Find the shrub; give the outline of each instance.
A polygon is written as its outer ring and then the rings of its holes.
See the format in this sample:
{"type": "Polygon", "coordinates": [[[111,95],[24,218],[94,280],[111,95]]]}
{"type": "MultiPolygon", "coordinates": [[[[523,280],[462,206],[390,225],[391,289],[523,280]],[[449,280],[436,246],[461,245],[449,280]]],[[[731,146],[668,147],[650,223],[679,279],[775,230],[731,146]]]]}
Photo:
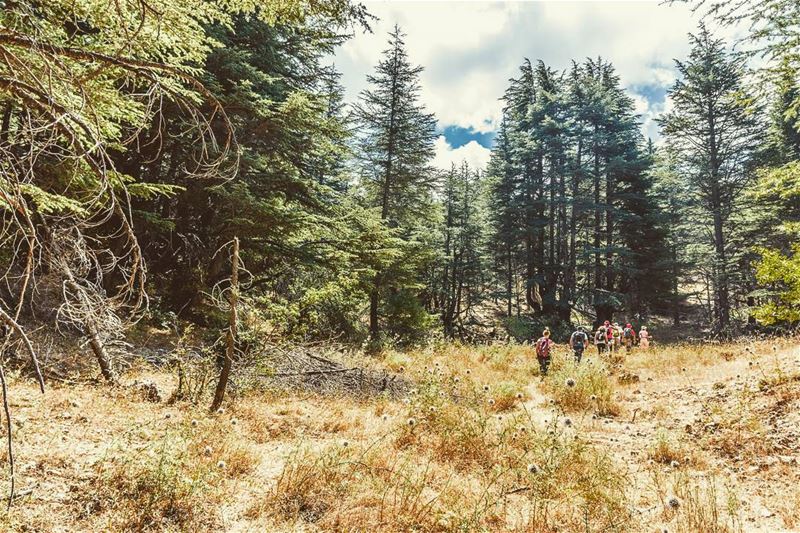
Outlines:
{"type": "Polygon", "coordinates": [[[214,499],[211,482],[218,474],[211,460],[200,461],[190,450],[186,438],[173,431],[166,431],[160,440],[152,441],[143,449],[131,449],[126,446],[112,450],[97,467],[97,474],[89,490],[84,492],[84,497],[88,500],[86,506],[96,513],[107,511],[115,529],[140,531],[154,528],[186,530],[193,529],[216,529],[222,527],[222,518],[217,505],[209,505],[209,501],[214,499]]]}
{"type": "Polygon", "coordinates": [[[687,454],[684,448],[664,430],[661,430],[657,433],[655,441],[651,447],[647,451],[648,458],[656,462],[664,464],[672,464],[676,462],[681,464],[685,462],[687,454]]]}
{"type": "MultiPolygon", "coordinates": [[[[253,507],[250,514],[273,513],[274,518],[302,527],[298,522],[312,523],[321,530],[358,531],[506,531],[511,529],[524,531],[624,529],[628,523],[628,479],[607,454],[553,425],[548,432],[536,430],[524,416],[504,416],[503,421],[448,403],[433,415],[424,417],[411,427],[401,419],[392,431],[394,440],[382,438],[361,447],[330,446],[316,451],[306,449],[291,455],[269,498],[253,507]]],[[[411,406],[410,410],[422,411],[421,406],[411,406]]]]}
{"type": "Polygon", "coordinates": [[[564,411],[572,411],[591,410],[599,415],[606,415],[615,416],[619,414],[620,408],[614,397],[613,385],[609,377],[607,367],[601,363],[589,365],[585,362],[577,366],[569,357],[555,357],[547,378],[544,382],[544,388],[564,411]]]}

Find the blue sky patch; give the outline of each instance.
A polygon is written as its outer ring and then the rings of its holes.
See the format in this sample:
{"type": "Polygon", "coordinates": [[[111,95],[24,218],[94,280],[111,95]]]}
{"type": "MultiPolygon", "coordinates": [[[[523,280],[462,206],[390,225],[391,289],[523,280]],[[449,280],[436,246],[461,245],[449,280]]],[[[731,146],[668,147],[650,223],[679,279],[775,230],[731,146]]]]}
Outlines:
{"type": "Polygon", "coordinates": [[[486,148],[492,148],[496,132],[487,132],[483,133],[475,131],[472,127],[466,128],[454,125],[449,125],[442,132],[448,144],[454,148],[458,148],[467,144],[471,141],[475,141],[482,146],[486,148]]]}
{"type": "Polygon", "coordinates": [[[640,84],[638,85],[632,85],[630,88],[631,91],[644,97],[651,105],[665,103],[668,87],[655,84],[640,84]]]}

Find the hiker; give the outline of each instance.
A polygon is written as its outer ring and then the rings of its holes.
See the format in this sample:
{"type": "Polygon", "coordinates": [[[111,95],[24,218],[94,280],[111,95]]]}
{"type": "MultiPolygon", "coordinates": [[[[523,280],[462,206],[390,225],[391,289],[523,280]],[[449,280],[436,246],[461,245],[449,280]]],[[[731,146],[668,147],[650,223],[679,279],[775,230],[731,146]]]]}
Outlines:
{"type": "Polygon", "coordinates": [[[580,363],[585,349],[589,344],[589,339],[583,326],[578,326],[577,330],[570,336],[570,344],[573,350],[576,363],[580,363]]]}
{"type": "Polygon", "coordinates": [[[612,345],[614,353],[618,351],[621,344],[621,340],[622,332],[619,324],[615,322],[611,327],[612,345]]]}
{"type": "Polygon", "coordinates": [[[639,346],[645,350],[649,348],[650,335],[649,334],[646,326],[642,326],[639,335],[639,346]]]}
{"type": "Polygon", "coordinates": [[[550,337],[550,330],[546,328],[543,332],[542,336],[536,343],[536,354],[540,369],[540,374],[546,377],[551,360],[551,350],[554,342],[550,337]]]}
{"type": "Polygon", "coordinates": [[[623,328],[622,338],[626,353],[630,353],[636,340],[636,333],[631,323],[627,323],[624,329],[623,328]]]}
{"type": "Polygon", "coordinates": [[[610,321],[605,320],[602,327],[603,327],[606,333],[606,351],[608,352],[612,351],[613,347],[613,334],[612,327],[610,321]]]}
{"type": "Polygon", "coordinates": [[[601,325],[595,333],[594,342],[598,352],[598,356],[603,354],[607,348],[607,332],[605,327],[601,325]]]}

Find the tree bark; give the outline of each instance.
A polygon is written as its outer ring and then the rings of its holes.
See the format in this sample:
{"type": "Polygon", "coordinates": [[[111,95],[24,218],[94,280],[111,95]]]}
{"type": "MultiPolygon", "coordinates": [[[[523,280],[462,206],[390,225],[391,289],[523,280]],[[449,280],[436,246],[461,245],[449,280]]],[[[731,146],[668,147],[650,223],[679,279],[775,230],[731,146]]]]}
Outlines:
{"type": "Polygon", "coordinates": [[[229,325],[227,333],[227,342],[225,359],[221,370],[214,397],[210,410],[215,411],[220,407],[223,401],[231,370],[234,354],[238,313],[237,309],[239,286],[238,280],[239,260],[239,241],[237,236],[233,241],[233,249],[231,259],[232,263],[231,276],[231,289],[229,302],[230,306],[229,317],[229,325]]]}
{"type": "Polygon", "coordinates": [[[72,272],[68,265],[62,261],[61,267],[62,271],[66,278],[66,282],[78,297],[80,306],[82,306],[87,317],[83,325],[86,334],[89,339],[89,344],[96,358],[102,374],[104,378],[109,384],[118,385],[118,377],[114,367],[112,357],[108,354],[101,336],[101,331],[93,317],[92,312],[92,306],[83,289],[76,281],[72,272]]]}

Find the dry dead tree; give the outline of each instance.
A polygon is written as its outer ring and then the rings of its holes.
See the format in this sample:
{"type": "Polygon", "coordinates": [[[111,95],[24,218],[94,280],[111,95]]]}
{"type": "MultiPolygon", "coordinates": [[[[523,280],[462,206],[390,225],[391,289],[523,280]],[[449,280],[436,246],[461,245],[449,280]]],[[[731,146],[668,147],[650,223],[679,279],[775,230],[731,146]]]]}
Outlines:
{"type": "MultiPolygon", "coordinates": [[[[190,3],[179,0],[170,9],[159,9],[144,0],[108,0],[106,6],[62,0],[48,1],[18,0],[6,2],[0,15],[0,252],[0,319],[12,332],[1,344],[4,353],[11,342],[22,342],[43,392],[44,385],[35,350],[20,321],[21,311],[35,294],[38,280],[43,274],[60,278],[61,302],[54,302],[57,326],[79,329],[86,337],[105,379],[112,384],[118,380],[109,346],[129,322],[135,321],[147,307],[145,263],[132,223],[130,178],[117,171],[108,147],[121,151],[139,148],[143,143],[159,147],[165,127],[161,107],[168,101],[183,113],[189,131],[197,138],[194,166],[182,170],[194,176],[233,175],[237,162],[232,128],[221,105],[177,58],[175,64],[159,61],[174,44],[170,32],[185,32],[188,43],[195,39],[201,55],[205,36],[202,25],[211,12],[192,12],[190,3]],[[80,39],[74,39],[77,30],[67,25],[76,21],[90,27],[80,39]]],[[[5,377],[0,357],[0,376],[6,411],[11,479],[10,504],[14,498],[13,456],[5,377]]]]}
{"type": "Polygon", "coordinates": [[[213,400],[210,408],[212,412],[217,410],[222,404],[230,374],[235,352],[236,332],[237,328],[238,316],[237,312],[239,291],[239,242],[238,238],[234,238],[232,247],[231,258],[231,270],[229,304],[229,323],[226,335],[226,353],[213,400]]]}
{"type": "Polygon", "coordinates": [[[310,390],[330,394],[344,394],[362,396],[370,396],[380,394],[388,394],[392,396],[399,396],[407,393],[410,387],[409,382],[398,374],[390,373],[383,369],[375,369],[358,365],[349,365],[330,357],[325,357],[304,346],[272,346],[264,355],[265,362],[271,368],[271,372],[258,375],[259,380],[273,387],[310,390]]]}
{"type": "Polygon", "coordinates": [[[183,111],[198,141],[194,167],[183,169],[194,176],[223,175],[235,172],[234,136],[222,106],[185,68],[152,60],[133,46],[159,28],[161,13],[142,0],[109,1],[100,33],[111,33],[109,41],[120,41],[120,47],[100,52],[97,47],[71,47],[72,39],[63,34],[63,17],[51,21],[47,15],[79,9],[67,1],[43,8],[38,2],[14,2],[0,20],[0,106],[4,103],[0,134],[0,242],[14,251],[1,278],[10,296],[16,299],[13,316],[16,323],[25,301],[34,288],[38,271],[59,272],[63,286],[58,316],[59,324],[75,327],[85,335],[107,382],[117,382],[107,337],[120,334],[126,321],[134,320],[147,305],[145,288],[146,272],[141,250],[132,226],[128,179],[117,171],[107,149],[108,143],[138,149],[143,142],[160,147],[163,133],[162,106],[167,100],[183,111]],[[131,119],[117,119],[105,109],[111,97],[132,113],[131,119]]]}

